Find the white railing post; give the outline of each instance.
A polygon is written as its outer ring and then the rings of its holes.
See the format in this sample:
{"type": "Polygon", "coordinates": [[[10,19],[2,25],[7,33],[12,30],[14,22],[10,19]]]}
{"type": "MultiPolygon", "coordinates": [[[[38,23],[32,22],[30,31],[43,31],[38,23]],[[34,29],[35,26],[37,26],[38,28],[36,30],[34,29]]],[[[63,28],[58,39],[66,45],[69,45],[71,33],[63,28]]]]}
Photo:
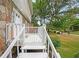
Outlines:
{"type": "Polygon", "coordinates": [[[52,50],[52,58],[56,58],[54,52],[53,47],[52,50]]]}
{"type": "Polygon", "coordinates": [[[46,45],[46,37],[47,35],[45,31],[46,30],[46,26],[47,25],[43,24],[43,29],[42,27],[43,35],[43,41],[46,45]]]}
{"type": "Polygon", "coordinates": [[[47,38],[48,44],[48,52],[49,54],[49,49],[51,47],[52,51],[51,54],[52,52],[52,57],[55,58],[60,58],[62,57],[58,56],[58,54],[51,40],[51,39],[48,34],[46,30],[46,25],[42,25],[44,26],[44,30],[47,38]],[[49,44],[51,46],[49,47],[49,44]]]}
{"type": "Polygon", "coordinates": [[[25,39],[25,24],[23,25],[24,27],[23,36],[24,38],[22,39],[25,39]]]}
{"type": "MultiPolygon", "coordinates": [[[[15,38],[18,34],[20,29],[19,30],[20,25],[16,24],[14,24],[16,31],[14,35],[15,35],[15,38]]],[[[16,42],[17,52],[17,56],[19,53],[19,42],[18,42],[20,38],[18,38],[16,42]]]]}
{"type": "Polygon", "coordinates": [[[8,57],[11,58],[12,58],[12,52],[11,50],[8,57]]]}
{"type": "Polygon", "coordinates": [[[49,54],[49,41],[47,45],[48,45],[48,56],[49,54]]]}
{"type": "Polygon", "coordinates": [[[17,56],[19,53],[19,48],[18,39],[17,42],[17,56]]]}

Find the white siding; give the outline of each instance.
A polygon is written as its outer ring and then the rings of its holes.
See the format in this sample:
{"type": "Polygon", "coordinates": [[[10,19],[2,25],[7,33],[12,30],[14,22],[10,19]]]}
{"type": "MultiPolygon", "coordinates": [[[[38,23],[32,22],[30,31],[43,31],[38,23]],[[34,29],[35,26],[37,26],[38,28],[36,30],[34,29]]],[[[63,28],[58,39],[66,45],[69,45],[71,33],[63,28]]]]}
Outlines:
{"type": "Polygon", "coordinates": [[[31,21],[31,11],[29,5],[28,0],[13,0],[13,1],[17,7],[18,7],[25,17],[28,17],[29,21],[31,21]]]}

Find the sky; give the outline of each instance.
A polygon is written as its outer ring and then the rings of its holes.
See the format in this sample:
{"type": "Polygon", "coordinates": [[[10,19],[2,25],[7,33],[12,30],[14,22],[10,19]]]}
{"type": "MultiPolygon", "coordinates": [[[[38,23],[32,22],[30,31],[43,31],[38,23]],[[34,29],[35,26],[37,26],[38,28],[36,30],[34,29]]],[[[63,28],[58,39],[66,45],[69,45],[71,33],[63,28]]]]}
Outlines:
{"type": "Polygon", "coordinates": [[[32,0],[32,2],[36,2],[36,0],[32,0]]]}
{"type": "MultiPolygon", "coordinates": [[[[73,6],[71,8],[73,9],[75,7],[79,8],[79,2],[78,2],[75,0],[74,0],[75,2],[76,3],[71,5],[73,6]]],[[[69,10],[69,8],[67,4],[65,7],[61,8],[60,12],[69,10]]]]}

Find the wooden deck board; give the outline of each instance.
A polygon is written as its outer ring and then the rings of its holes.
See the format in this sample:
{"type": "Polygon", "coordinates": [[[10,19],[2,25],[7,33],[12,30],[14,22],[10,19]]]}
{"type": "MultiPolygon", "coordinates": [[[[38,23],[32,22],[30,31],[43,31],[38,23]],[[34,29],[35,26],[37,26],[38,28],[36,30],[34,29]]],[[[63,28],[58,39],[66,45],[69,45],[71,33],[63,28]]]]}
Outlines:
{"type": "Polygon", "coordinates": [[[26,34],[26,39],[25,37],[24,43],[31,42],[42,42],[42,40],[38,34],[26,34]]]}
{"type": "Polygon", "coordinates": [[[48,58],[48,57],[47,53],[20,53],[18,57],[16,58],[48,58]]]}

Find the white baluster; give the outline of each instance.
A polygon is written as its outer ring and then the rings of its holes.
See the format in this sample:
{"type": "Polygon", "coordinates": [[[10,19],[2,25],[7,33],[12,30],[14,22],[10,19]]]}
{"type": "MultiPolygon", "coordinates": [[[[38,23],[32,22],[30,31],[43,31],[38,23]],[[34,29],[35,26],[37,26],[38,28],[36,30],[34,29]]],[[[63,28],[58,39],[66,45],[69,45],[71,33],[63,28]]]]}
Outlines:
{"type": "Polygon", "coordinates": [[[9,58],[12,58],[12,51],[10,51],[9,56],[9,58]]]}
{"type": "Polygon", "coordinates": [[[48,43],[48,56],[49,54],[49,41],[48,43]]]}
{"type": "Polygon", "coordinates": [[[53,50],[53,47],[52,50],[52,58],[55,58],[53,50]]]}

